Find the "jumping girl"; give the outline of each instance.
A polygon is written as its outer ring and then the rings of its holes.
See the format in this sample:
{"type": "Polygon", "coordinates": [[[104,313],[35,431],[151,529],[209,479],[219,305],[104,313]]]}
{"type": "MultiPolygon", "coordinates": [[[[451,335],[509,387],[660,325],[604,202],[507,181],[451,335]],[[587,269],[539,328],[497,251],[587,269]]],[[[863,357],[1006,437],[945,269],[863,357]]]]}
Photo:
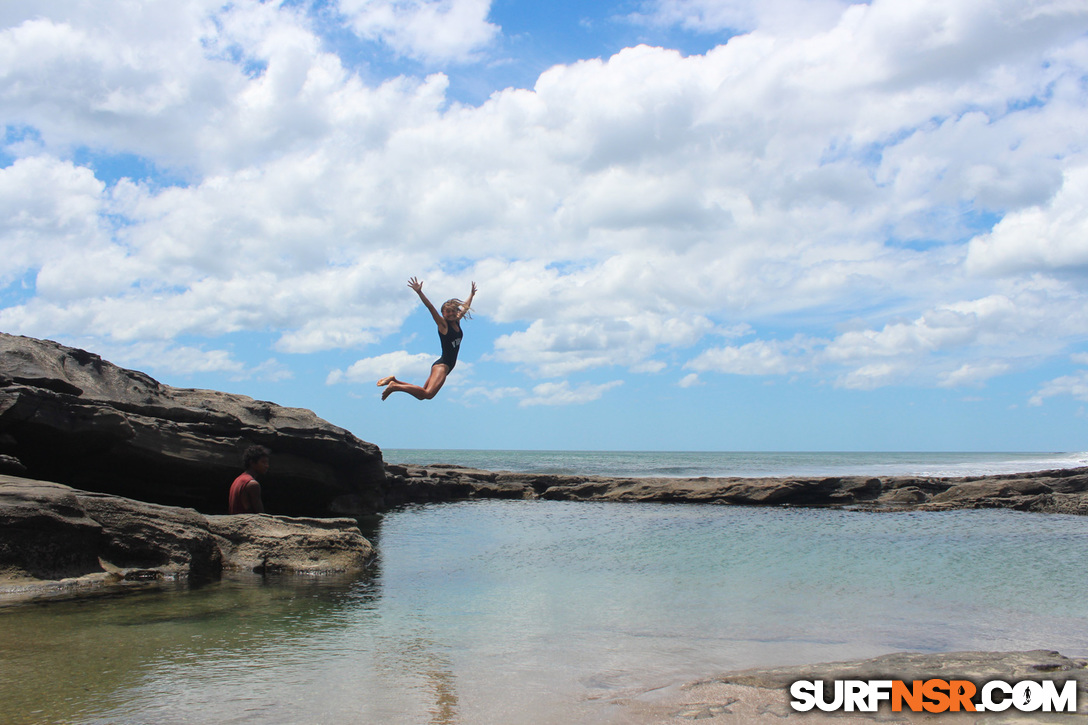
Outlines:
{"type": "Polygon", "coordinates": [[[382,394],[382,401],[393,393],[399,391],[408,393],[420,400],[428,400],[434,398],[443,385],[449,373],[455,366],[463,333],[460,324],[461,318],[472,317],[469,313],[474,296],[477,290],[476,284],[472,281],[470,294],[464,302],[456,298],[446,301],[442,306],[440,314],[435,308],[422,291],[422,283],[412,276],[407,285],[413,289],[430,312],[437,325],[441,344],[442,355],[432,366],[430,374],[423,387],[399,381],[393,376],[388,376],[378,381],[377,386],[386,388],[382,394]]]}

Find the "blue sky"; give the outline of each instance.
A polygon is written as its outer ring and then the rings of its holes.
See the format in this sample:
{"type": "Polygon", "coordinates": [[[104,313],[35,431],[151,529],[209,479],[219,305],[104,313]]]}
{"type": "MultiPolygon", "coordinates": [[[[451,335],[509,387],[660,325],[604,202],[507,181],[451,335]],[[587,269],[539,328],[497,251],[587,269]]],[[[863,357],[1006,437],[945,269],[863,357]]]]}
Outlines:
{"type": "Polygon", "coordinates": [[[901,0],[852,5],[834,0],[634,0],[593,3],[492,0],[154,1],[130,2],[6,2],[0,9],[0,330],[79,346],[175,386],[220,389],[308,409],[384,448],[748,450],[1088,450],[1088,6],[1056,0],[901,0]],[[374,381],[387,374],[421,383],[439,352],[434,324],[406,282],[413,275],[436,303],[480,285],[458,366],[437,398],[423,403],[400,393],[383,402],[374,381]]]}

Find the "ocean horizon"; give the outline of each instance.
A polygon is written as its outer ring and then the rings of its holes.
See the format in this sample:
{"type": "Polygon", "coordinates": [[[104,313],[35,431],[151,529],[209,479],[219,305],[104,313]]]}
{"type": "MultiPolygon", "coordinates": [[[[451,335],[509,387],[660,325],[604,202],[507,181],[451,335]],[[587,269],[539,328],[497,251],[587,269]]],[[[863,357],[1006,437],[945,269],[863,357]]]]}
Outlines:
{"type": "Polygon", "coordinates": [[[743,451],[592,451],[452,449],[391,449],[382,450],[386,463],[416,465],[455,465],[483,470],[541,474],[648,478],[846,476],[852,475],[952,477],[998,475],[1088,466],[1088,452],[995,452],[743,451]]]}

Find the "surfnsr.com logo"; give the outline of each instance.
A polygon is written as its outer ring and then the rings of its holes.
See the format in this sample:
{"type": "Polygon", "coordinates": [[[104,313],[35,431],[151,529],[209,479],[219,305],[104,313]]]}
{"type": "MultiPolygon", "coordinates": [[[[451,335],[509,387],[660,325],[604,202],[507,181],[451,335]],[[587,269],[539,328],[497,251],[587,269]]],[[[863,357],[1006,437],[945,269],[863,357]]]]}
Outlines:
{"type": "Polygon", "coordinates": [[[1010,683],[996,680],[987,682],[980,687],[967,680],[927,679],[908,682],[900,680],[834,680],[826,683],[822,680],[798,680],[790,686],[791,706],[795,711],[806,712],[816,708],[822,711],[876,712],[882,703],[888,702],[892,712],[900,712],[905,708],[914,712],[942,713],[947,712],[1002,712],[1010,708],[1023,712],[1064,712],[1073,713],[1077,711],[1077,680],[1071,680],[1060,683],[1049,680],[1010,683]]]}

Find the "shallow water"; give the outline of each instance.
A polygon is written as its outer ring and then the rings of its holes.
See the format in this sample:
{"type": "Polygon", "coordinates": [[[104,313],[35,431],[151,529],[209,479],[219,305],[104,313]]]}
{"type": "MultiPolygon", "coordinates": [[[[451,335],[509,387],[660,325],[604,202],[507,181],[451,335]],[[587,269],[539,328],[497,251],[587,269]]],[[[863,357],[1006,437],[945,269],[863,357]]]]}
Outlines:
{"type": "Polygon", "coordinates": [[[369,575],[351,580],[238,578],[201,588],[0,610],[0,696],[6,721],[98,723],[547,723],[608,721],[610,699],[630,690],[676,683],[738,668],[866,657],[892,651],[1057,649],[1068,655],[1088,655],[1088,568],[1088,519],[994,510],[881,514],[830,510],[554,502],[482,501],[408,508],[385,515],[374,532],[381,556],[369,575]]]}

